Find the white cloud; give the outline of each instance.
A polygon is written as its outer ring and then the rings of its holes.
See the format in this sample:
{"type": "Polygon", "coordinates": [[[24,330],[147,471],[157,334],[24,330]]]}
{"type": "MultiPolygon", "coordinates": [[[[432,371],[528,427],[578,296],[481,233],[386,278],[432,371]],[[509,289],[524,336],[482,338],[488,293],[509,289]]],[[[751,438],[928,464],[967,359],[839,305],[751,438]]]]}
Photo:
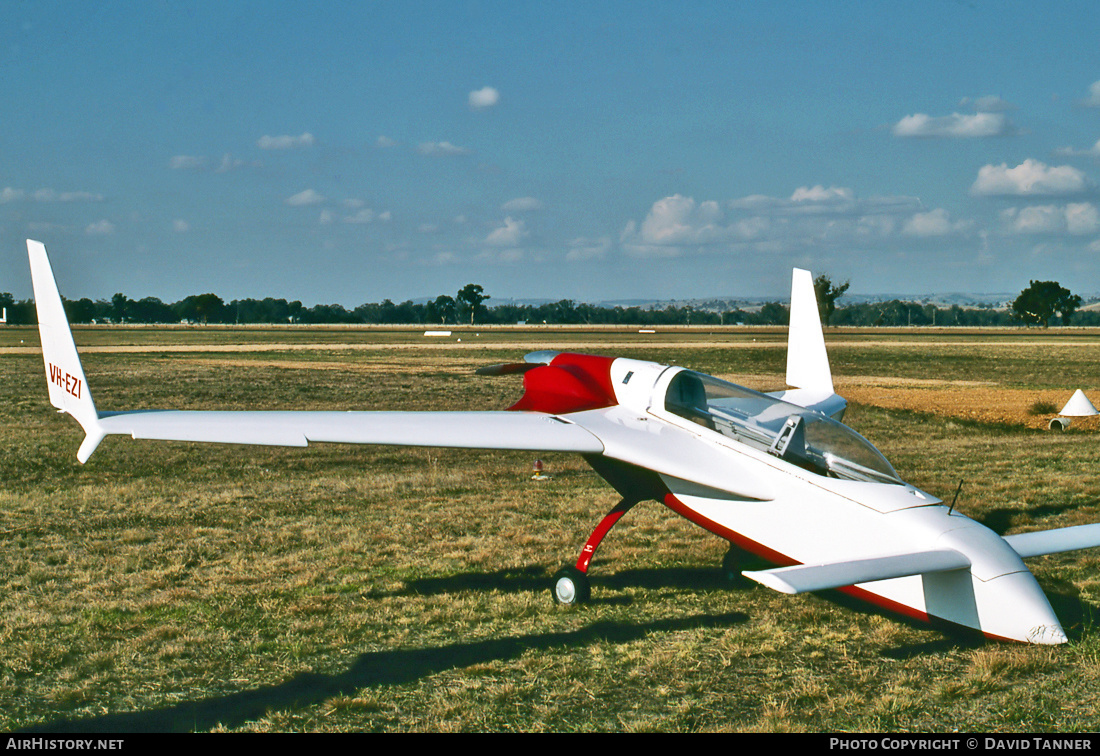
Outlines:
{"type": "Polygon", "coordinates": [[[720,220],[720,210],[717,202],[707,201],[697,204],[694,199],[677,194],[657,201],[651,208],[640,228],[641,243],[656,245],[669,245],[704,242],[714,237],[719,230],[716,222],[720,220]]]}
{"type": "Polygon", "coordinates": [[[182,219],[175,219],[172,224],[173,230],[177,233],[185,233],[190,230],[190,226],[188,222],[182,219]]]}
{"type": "Polygon", "coordinates": [[[353,215],[344,218],[344,222],[355,224],[365,224],[373,222],[375,218],[375,214],[373,210],[369,208],[364,208],[359,210],[353,215]]]}
{"type": "Polygon", "coordinates": [[[1003,114],[994,112],[981,112],[971,115],[955,113],[948,116],[934,117],[921,113],[906,116],[895,124],[892,131],[895,136],[909,138],[917,137],[926,138],[977,138],[1003,136],[1014,134],[1016,130],[1003,114]]]}
{"type": "Polygon", "coordinates": [[[831,204],[851,202],[854,196],[852,191],[846,188],[833,186],[826,188],[821,185],[816,185],[812,187],[800,187],[793,192],[790,198],[790,202],[801,203],[827,203],[831,204]]]}
{"type": "Polygon", "coordinates": [[[89,224],[85,229],[85,233],[88,235],[109,235],[114,233],[116,227],[111,222],[105,219],[89,224]]]}
{"type": "Polygon", "coordinates": [[[100,202],[104,200],[103,195],[94,193],[81,191],[69,192],[58,192],[52,189],[44,188],[34,192],[32,196],[35,201],[42,202],[100,202]]]}
{"type": "Polygon", "coordinates": [[[958,229],[957,224],[953,224],[946,210],[941,208],[922,213],[916,213],[905,222],[902,227],[902,233],[908,235],[922,237],[944,236],[958,229]]]}
{"type": "Polygon", "coordinates": [[[491,107],[499,103],[500,95],[497,89],[487,86],[479,90],[471,91],[468,96],[469,107],[476,109],[483,109],[491,107]]]}
{"type": "Polygon", "coordinates": [[[566,254],[566,260],[572,262],[596,259],[603,259],[611,249],[612,243],[610,237],[603,237],[592,239],[582,237],[568,241],[569,250],[566,254]]]}
{"type": "Polygon", "coordinates": [[[753,195],[728,202],[729,209],[745,211],[768,217],[795,216],[850,216],[911,214],[922,210],[920,201],[915,197],[895,196],[857,198],[852,190],[844,187],[815,185],[796,189],[789,198],[778,198],[761,195],[753,195]]]}
{"type": "Polygon", "coordinates": [[[286,199],[285,204],[292,206],[308,206],[320,204],[325,202],[325,197],[313,189],[307,189],[286,199]]]}
{"type": "Polygon", "coordinates": [[[1067,232],[1077,235],[1094,233],[1100,230],[1100,212],[1092,203],[1071,203],[1065,209],[1067,232]]]}
{"type": "Polygon", "coordinates": [[[315,138],[308,132],[298,136],[285,135],[275,136],[264,135],[258,140],[257,145],[259,148],[267,150],[281,150],[299,147],[311,147],[315,142],[315,138]]]}
{"type": "MultiPolygon", "coordinates": [[[[216,173],[225,173],[247,165],[246,160],[234,158],[230,153],[225,153],[219,165],[215,170],[216,173]]],[[[253,167],[260,165],[257,163],[253,163],[253,167]]]]}
{"type": "Polygon", "coordinates": [[[698,203],[692,198],[677,194],[654,202],[641,225],[629,220],[620,236],[624,252],[635,257],[670,257],[682,255],[685,247],[696,247],[712,243],[730,234],[730,230],[721,226],[722,214],[718,203],[714,201],[705,201],[698,203]]]}
{"type": "MultiPolygon", "coordinates": [[[[205,156],[178,155],[172,157],[169,162],[169,167],[174,170],[206,170],[210,164],[210,159],[205,156]]],[[[214,170],[217,173],[225,173],[250,164],[244,160],[234,157],[230,153],[225,153],[214,170]]],[[[261,165],[254,162],[252,166],[261,165]]]]}
{"type": "Polygon", "coordinates": [[[60,192],[47,188],[39,189],[28,195],[25,190],[6,187],[0,190],[0,204],[29,199],[36,202],[102,202],[105,197],[100,194],[83,191],[60,192]]]}
{"type": "Polygon", "coordinates": [[[1001,213],[1001,217],[1010,232],[1021,234],[1058,234],[1085,235],[1100,232],[1100,211],[1092,203],[1070,203],[1064,206],[1046,205],[1007,209],[1001,213]]]}
{"type": "Polygon", "coordinates": [[[426,155],[441,156],[464,155],[470,154],[471,151],[467,148],[457,146],[447,141],[441,142],[425,142],[420,144],[417,149],[421,154],[426,155]]]}
{"type": "Polygon", "coordinates": [[[885,238],[893,234],[897,228],[899,219],[889,215],[870,215],[859,218],[854,231],[857,237],[864,239],[885,238]]]}
{"type": "Polygon", "coordinates": [[[1009,168],[1007,164],[983,166],[971,188],[971,194],[978,196],[1042,196],[1065,195],[1083,192],[1092,186],[1082,172],[1070,166],[1050,166],[1032,159],[1028,159],[1014,168],[1009,168]]]}
{"type": "Polygon", "coordinates": [[[515,247],[528,233],[523,220],[515,220],[509,216],[504,219],[502,225],[493,230],[485,239],[485,243],[495,246],[506,247],[515,247]]]}
{"type": "Polygon", "coordinates": [[[974,99],[968,98],[964,98],[959,102],[960,107],[970,107],[975,111],[981,113],[989,113],[1010,111],[1016,109],[1015,105],[996,95],[991,95],[979,97],[974,99]]]}
{"type": "Polygon", "coordinates": [[[503,204],[500,208],[507,212],[515,212],[530,211],[542,209],[543,203],[539,200],[533,197],[523,197],[513,199],[503,204]]]}
{"type": "Polygon", "coordinates": [[[1100,79],[1089,86],[1089,93],[1085,98],[1080,101],[1080,104],[1087,107],[1100,107],[1100,79]]]}
{"type": "Polygon", "coordinates": [[[510,264],[518,262],[527,258],[528,254],[524,249],[513,247],[490,249],[480,251],[474,258],[478,262],[484,264],[510,264]]]}
{"type": "Polygon", "coordinates": [[[176,155],[171,158],[169,164],[170,168],[176,170],[199,169],[204,167],[208,161],[204,156],[176,155]]]}
{"type": "Polygon", "coordinates": [[[791,254],[812,250],[815,255],[826,249],[875,249],[883,245],[916,244],[922,239],[968,234],[974,230],[974,221],[953,219],[946,209],[927,210],[917,198],[902,195],[860,197],[850,188],[824,184],[797,187],[788,197],[750,195],[721,204],[714,202],[700,202],[677,194],[654,202],[644,220],[627,222],[620,235],[620,248],[627,256],[653,258],[709,253],[791,254]]]}
{"type": "Polygon", "coordinates": [[[399,144],[396,140],[384,135],[380,135],[375,143],[375,146],[383,149],[395,147],[399,144]]]}
{"type": "Polygon", "coordinates": [[[1100,139],[1093,146],[1084,150],[1079,150],[1069,147],[1058,148],[1054,153],[1061,156],[1080,157],[1100,157],[1100,139]]]}

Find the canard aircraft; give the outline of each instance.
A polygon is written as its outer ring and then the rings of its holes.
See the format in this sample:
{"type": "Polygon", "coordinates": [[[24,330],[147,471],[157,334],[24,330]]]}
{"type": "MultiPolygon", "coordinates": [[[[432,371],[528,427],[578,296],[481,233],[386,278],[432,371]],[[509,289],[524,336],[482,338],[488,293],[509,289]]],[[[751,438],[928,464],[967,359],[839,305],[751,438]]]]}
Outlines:
{"type": "Polygon", "coordinates": [[[835,393],[810,272],[796,269],[793,275],[786,380],[791,389],[766,394],[679,367],[638,360],[546,351],[527,354],[522,362],[482,367],[483,375],[523,374],[524,394],[509,410],[449,412],[96,410],[43,243],[27,240],[49,396],[53,406],[75,418],[86,434],[76,456],[84,464],[107,434],[143,439],[302,447],[318,442],[580,453],[622,498],[597,525],[574,563],[555,574],[550,591],[559,604],[575,604],[590,598],[588,571],[594,552],[613,525],[637,503],[653,499],[732,544],[726,568],[741,548],[778,567],[741,573],[766,586],[789,594],[837,589],[908,617],[975,630],[989,638],[1041,644],[1063,644],[1067,637],[1044,593],[1021,559],[1100,545],[1100,523],[1002,537],[932,495],[904,482],[883,455],[865,438],[840,422],[848,403],[835,393]]]}

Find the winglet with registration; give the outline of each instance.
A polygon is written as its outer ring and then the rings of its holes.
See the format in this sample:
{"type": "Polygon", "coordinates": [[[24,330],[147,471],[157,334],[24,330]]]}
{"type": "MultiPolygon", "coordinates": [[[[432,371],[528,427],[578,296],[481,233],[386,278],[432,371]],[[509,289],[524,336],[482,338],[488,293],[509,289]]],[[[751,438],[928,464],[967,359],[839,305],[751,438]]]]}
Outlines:
{"type": "Polygon", "coordinates": [[[74,417],[87,434],[77,454],[80,463],[85,463],[105,435],[100,426],[99,417],[85,376],[44,245],[40,242],[27,239],[27,244],[45,369],[51,402],[57,409],[74,417]]]}

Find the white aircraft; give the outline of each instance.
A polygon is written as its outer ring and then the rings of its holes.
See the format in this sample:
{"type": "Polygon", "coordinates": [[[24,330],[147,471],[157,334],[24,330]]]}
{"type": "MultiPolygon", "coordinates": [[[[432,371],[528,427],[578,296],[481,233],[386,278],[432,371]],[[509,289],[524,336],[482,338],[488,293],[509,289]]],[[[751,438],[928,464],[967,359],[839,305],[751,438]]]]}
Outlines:
{"type": "Polygon", "coordinates": [[[488,376],[522,372],[525,394],[510,410],[477,412],[209,411],[150,410],[97,412],[75,345],[43,244],[27,240],[47,380],[52,405],[75,418],[87,434],[76,455],[83,464],[108,433],[147,439],[305,447],[312,442],[577,452],[623,497],[592,532],[576,563],[555,575],[552,590],[556,602],[569,605],[589,598],[588,566],[602,539],[623,514],[640,501],[653,499],[732,544],[757,555],[780,567],[742,574],[786,594],[838,589],[911,618],[943,622],[975,630],[989,638],[1043,644],[1066,643],[1064,629],[1022,558],[1100,546],[1100,523],[1002,537],[901,479],[885,458],[862,436],[839,422],[847,403],[834,390],[810,272],[794,270],[786,381],[793,389],[769,395],[679,367],[631,359],[549,352],[527,354],[523,363],[498,365],[477,371],[488,376]]]}

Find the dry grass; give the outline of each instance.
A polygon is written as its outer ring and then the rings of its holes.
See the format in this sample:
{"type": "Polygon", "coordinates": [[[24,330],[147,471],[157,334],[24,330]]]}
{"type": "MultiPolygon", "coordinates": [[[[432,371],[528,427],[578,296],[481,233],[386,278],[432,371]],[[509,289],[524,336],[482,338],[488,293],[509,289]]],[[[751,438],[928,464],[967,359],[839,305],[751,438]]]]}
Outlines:
{"type": "MultiPolygon", "coordinates": [[[[603,544],[593,569],[594,602],[572,610],[551,605],[546,577],[575,554],[616,495],[576,457],[548,457],[551,482],[530,482],[531,454],[330,446],[294,450],[145,443],[110,437],[85,467],[74,460],[80,434],[73,422],[49,409],[37,354],[0,353],[0,376],[8,399],[0,409],[0,536],[0,729],[325,731],[1095,731],[1100,693],[1100,638],[1093,623],[1100,597],[1098,554],[1047,556],[1031,564],[1068,629],[1072,643],[1055,649],[972,643],[873,612],[834,596],[789,597],[720,579],[724,543],[650,502],[632,510],[603,544]]],[[[781,335],[756,333],[664,335],[660,343],[621,333],[493,333],[494,345],[440,344],[422,350],[419,332],[285,329],[99,330],[77,334],[100,345],[288,344],[275,351],[95,352],[84,363],[101,409],[153,406],[377,409],[500,408],[519,397],[517,378],[475,378],[470,369],[544,347],[605,341],[607,353],[651,357],[773,385],[782,375],[782,349],[743,349],[754,337],[781,343],[781,335]],[[358,348],[364,344],[405,345],[402,349],[358,348]]],[[[936,493],[949,494],[965,478],[959,508],[1002,532],[1100,521],[1100,447],[1092,431],[1042,432],[1014,422],[985,422],[941,410],[874,405],[870,394],[851,409],[850,423],[878,444],[907,479],[936,493]]],[[[836,375],[972,382],[976,390],[1053,391],[1098,373],[1100,353],[1089,335],[1071,331],[1063,344],[1056,333],[984,335],[958,347],[958,334],[870,338],[846,332],[832,348],[836,375]],[[1027,362],[1041,351],[1065,360],[1064,370],[1027,362]]],[[[36,334],[8,328],[0,343],[34,345],[36,334]]]]}

